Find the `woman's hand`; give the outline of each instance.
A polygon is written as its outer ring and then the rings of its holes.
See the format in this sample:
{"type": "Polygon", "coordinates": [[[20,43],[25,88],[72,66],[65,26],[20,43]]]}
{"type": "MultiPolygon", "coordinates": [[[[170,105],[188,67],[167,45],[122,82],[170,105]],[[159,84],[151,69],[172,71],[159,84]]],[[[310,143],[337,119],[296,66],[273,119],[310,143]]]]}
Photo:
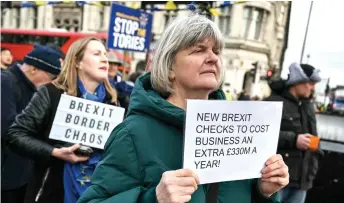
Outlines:
{"type": "Polygon", "coordinates": [[[261,192],[264,196],[269,197],[276,192],[288,185],[289,181],[289,174],[287,165],[284,162],[282,156],[278,154],[273,156],[266,162],[266,166],[262,171],[262,177],[259,181],[259,187],[261,192]]]}
{"type": "Polygon", "coordinates": [[[75,155],[75,151],[80,148],[80,145],[78,144],[74,144],[74,145],[70,147],[54,148],[52,152],[52,156],[53,156],[59,159],[73,163],[82,162],[87,161],[89,157],[83,157],[75,155]]]}
{"type": "Polygon", "coordinates": [[[157,199],[159,203],[183,203],[191,201],[191,196],[197,189],[197,184],[199,184],[199,179],[196,173],[188,169],[178,169],[180,170],[170,171],[164,172],[160,181],[160,182],[156,188],[156,193],[157,199]]]}

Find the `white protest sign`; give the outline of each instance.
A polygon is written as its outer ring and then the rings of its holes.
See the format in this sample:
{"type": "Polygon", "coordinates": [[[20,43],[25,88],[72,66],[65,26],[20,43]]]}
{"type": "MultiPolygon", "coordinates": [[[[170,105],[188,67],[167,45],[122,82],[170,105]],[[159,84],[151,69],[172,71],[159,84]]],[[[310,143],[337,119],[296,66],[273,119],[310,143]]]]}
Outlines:
{"type": "Polygon", "coordinates": [[[187,100],[184,143],[184,151],[183,168],[188,168],[196,171],[200,179],[201,184],[226,181],[248,179],[261,177],[261,172],[267,160],[276,153],[279,135],[282,110],[282,102],[276,102],[242,101],[238,102],[226,101],[196,100],[187,100]]]}
{"type": "Polygon", "coordinates": [[[49,137],[51,139],[73,143],[77,143],[96,148],[103,149],[106,142],[112,130],[123,121],[125,111],[124,108],[118,107],[84,99],[62,94],[56,113],[49,137]]]}

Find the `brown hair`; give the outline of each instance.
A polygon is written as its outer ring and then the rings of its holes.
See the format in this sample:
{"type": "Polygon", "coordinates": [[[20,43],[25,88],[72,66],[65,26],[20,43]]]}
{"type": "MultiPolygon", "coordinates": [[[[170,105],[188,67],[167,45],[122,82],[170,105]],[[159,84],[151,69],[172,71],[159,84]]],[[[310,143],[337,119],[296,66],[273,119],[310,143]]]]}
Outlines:
{"type": "MultiPolygon", "coordinates": [[[[87,37],[78,40],[73,43],[68,50],[66,57],[63,63],[63,66],[61,72],[57,78],[52,82],[57,88],[67,92],[67,94],[73,96],[77,96],[77,64],[83,59],[85,51],[87,46],[90,41],[97,41],[103,43],[100,39],[93,37],[87,37]]],[[[115,89],[111,85],[107,78],[104,82],[106,91],[111,97],[111,103],[117,103],[117,93],[115,89]]]]}

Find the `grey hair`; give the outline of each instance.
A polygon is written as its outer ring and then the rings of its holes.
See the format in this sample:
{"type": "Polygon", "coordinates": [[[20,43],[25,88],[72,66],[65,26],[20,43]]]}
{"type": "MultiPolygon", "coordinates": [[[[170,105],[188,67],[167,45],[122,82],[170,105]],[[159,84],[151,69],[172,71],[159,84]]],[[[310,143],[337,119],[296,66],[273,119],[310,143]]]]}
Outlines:
{"type": "MultiPolygon", "coordinates": [[[[155,50],[153,55],[151,67],[151,79],[152,87],[161,94],[169,94],[173,92],[172,87],[172,83],[169,78],[170,72],[174,63],[175,57],[179,51],[190,47],[206,39],[212,39],[215,41],[215,45],[219,50],[221,55],[223,47],[223,38],[221,32],[214,22],[205,17],[196,14],[188,17],[179,17],[173,20],[167,27],[163,33],[155,50]]],[[[220,67],[220,80],[218,88],[221,86],[224,80],[224,68],[220,67]]]]}

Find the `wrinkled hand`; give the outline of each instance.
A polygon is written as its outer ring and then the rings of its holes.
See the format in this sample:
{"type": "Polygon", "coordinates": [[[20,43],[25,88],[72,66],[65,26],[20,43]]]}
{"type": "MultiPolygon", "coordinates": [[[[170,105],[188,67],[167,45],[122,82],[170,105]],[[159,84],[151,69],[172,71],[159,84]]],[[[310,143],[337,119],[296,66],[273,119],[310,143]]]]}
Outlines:
{"type": "Polygon", "coordinates": [[[75,151],[80,148],[80,145],[78,144],[74,144],[74,145],[70,147],[54,148],[52,152],[52,156],[53,156],[59,159],[73,163],[81,162],[86,161],[87,161],[89,157],[84,157],[75,155],[75,151]]]}
{"type": "Polygon", "coordinates": [[[310,142],[311,141],[310,138],[312,135],[307,133],[308,134],[299,134],[297,138],[296,147],[301,150],[307,150],[309,148],[310,142]]]}
{"type": "Polygon", "coordinates": [[[197,184],[199,184],[199,179],[196,173],[191,170],[187,169],[178,169],[180,170],[170,171],[164,172],[160,181],[160,182],[156,188],[156,193],[157,199],[159,203],[183,203],[191,201],[191,196],[197,189],[197,184]]]}
{"type": "Polygon", "coordinates": [[[278,154],[273,156],[266,162],[266,166],[262,171],[262,177],[259,181],[259,187],[261,192],[264,196],[269,197],[276,192],[288,185],[289,181],[289,174],[287,165],[285,164],[281,155],[278,154]]]}

